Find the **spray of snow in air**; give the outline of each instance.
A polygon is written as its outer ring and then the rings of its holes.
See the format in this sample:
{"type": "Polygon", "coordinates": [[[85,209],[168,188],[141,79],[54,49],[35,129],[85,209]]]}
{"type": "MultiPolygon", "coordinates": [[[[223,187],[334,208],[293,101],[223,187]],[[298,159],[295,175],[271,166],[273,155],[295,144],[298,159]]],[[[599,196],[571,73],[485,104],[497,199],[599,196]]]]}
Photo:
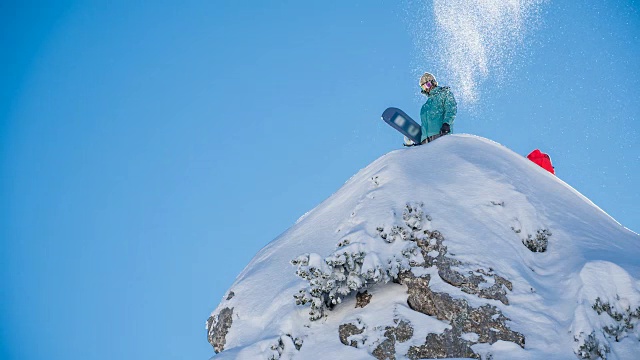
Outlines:
{"type": "Polygon", "coordinates": [[[421,57],[419,62],[424,71],[432,70],[443,83],[454,87],[461,100],[472,103],[478,101],[478,86],[491,76],[501,80],[506,74],[506,69],[511,66],[518,50],[522,48],[524,35],[535,26],[538,11],[543,0],[433,0],[432,8],[423,7],[414,31],[417,46],[421,57]]]}

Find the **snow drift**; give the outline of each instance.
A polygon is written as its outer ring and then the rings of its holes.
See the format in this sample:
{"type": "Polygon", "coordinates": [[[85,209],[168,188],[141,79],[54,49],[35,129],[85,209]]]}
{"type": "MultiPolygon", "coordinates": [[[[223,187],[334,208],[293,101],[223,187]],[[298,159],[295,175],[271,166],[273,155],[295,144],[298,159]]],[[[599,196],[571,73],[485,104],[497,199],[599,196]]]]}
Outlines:
{"type": "Polygon", "coordinates": [[[521,156],[490,140],[468,135],[451,135],[424,146],[394,151],[377,160],[350,179],[339,191],[298,220],[296,224],[260,251],[238,277],[207,322],[208,339],[217,353],[214,359],[393,359],[450,358],[515,359],[633,359],[640,351],[640,236],[622,226],[568,184],[521,156]]]}

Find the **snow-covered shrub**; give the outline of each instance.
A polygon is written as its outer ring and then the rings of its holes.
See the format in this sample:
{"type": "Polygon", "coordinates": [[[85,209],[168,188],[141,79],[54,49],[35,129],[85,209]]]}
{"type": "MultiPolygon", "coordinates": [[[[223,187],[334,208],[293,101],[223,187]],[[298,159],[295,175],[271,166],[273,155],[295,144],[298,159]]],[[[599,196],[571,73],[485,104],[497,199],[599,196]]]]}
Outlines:
{"type": "Polygon", "coordinates": [[[598,297],[595,301],[592,307],[599,315],[606,313],[614,320],[613,324],[604,326],[602,329],[605,334],[614,338],[616,342],[627,336],[627,334],[632,332],[640,322],[640,307],[633,310],[629,307],[620,312],[612,305],[608,302],[604,302],[598,297]]]}
{"type": "Polygon", "coordinates": [[[357,240],[345,239],[340,242],[333,253],[324,258],[317,253],[309,253],[301,255],[291,261],[292,265],[297,266],[296,274],[308,282],[308,286],[300,290],[294,297],[297,305],[303,305],[310,304],[310,320],[316,320],[322,317],[327,309],[331,309],[342,301],[344,297],[378,283],[386,283],[397,278],[401,272],[410,270],[411,266],[421,260],[421,253],[415,241],[425,219],[430,220],[424,214],[420,208],[422,204],[414,205],[408,204],[403,213],[403,225],[394,225],[387,231],[384,226],[377,228],[378,234],[385,242],[381,242],[374,237],[361,235],[357,240]]]}
{"type": "Polygon", "coordinates": [[[275,343],[270,347],[271,353],[267,359],[270,360],[287,360],[295,358],[295,353],[301,349],[303,342],[303,340],[299,338],[294,338],[291,334],[286,334],[279,337],[277,343],[275,343]]]}
{"type": "Polygon", "coordinates": [[[610,348],[602,341],[597,337],[595,332],[591,332],[586,338],[581,335],[580,337],[576,337],[574,341],[579,342],[582,340],[582,343],[578,349],[577,355],[582,359],[600,359],[605,360],[607,359],[607,355],[610,351],[610,348]]]}
{"type": "Polygon", "coordinates": [[[538,229],[534,238],[531,234],[528,234],[526,239],[522,241],[526,247],[533,252],[544,252],[547,250],[548,242],[548,238],[552,235],[550,231],[546,229],[538,229]]]}
{"type": "Polygon", "coordinates": [[[330,309],[341,302],[344,297],[359,290],[378,283],[385,283],[396,278],[401,271],[406,271],[410,269],[410,260],[418,251],[416,246],[406,246],[400,254],[383,259],[375,252],[367,253],[359,242],[338,248],[334,253],[323,259],[317,254],[304,254],[293,260],[292,264],[299,267],[295,274],[309,282],[309,286],[300,290],[294,297],[298,305],[311,304],[310,315],[311,320],[317,320],[323,316],[325,309],[330,309]]]}
{"type": "Polygon", "coordinates": [[[636,340],[640,340],[640,333],[637,328],[640,323],[640,306],[635,309],[624,302],[619,302],[620,298],[616,296],[617,301],[613,303],[601,300],[600,296],[596,299],[591,307],[598,315],[598,319],[593,319],[593,326],[591,332],[586,331],[581,333],[575,337],[575,341],[579,343],[576,354],[582,359],[602,359],[606,360],[613,347],[615,342],[619,342],[627,336],[635,336],[636,340]]]}
{"type": "Polygon", "coordinates": [[[340,302],[342,297],[364,286],[360,274],[366,253],[360,250],[358,244],[349,244],[337,249],[341,250],[324,259],[316,253],[302,255],[290,262],[298,268],[295,274],[309,282],[309,286],[302,289],[294,296],[297,305],[311,304],[310,316],[311,320],[316,320],[322,317],[325,308],[331,308],[336,304],[340,302]]]}
{"type": "Polygon", "coordinates": [[[414,241],[418,239],[418,237],[425,234],[419,231],[422,230],[424,222],[429,222],[433,219],[429,215],[425,215],[422,209],[423,203],[419,203],[417,204],[407,204],[404,209],[402,218],[403,222],[402,224],[394,225],[389,228],[382,226],[377,227],[377,231],[379,236],[388,243],[392,243],[399,239],[402,240],[407,240],[414,241]]]}

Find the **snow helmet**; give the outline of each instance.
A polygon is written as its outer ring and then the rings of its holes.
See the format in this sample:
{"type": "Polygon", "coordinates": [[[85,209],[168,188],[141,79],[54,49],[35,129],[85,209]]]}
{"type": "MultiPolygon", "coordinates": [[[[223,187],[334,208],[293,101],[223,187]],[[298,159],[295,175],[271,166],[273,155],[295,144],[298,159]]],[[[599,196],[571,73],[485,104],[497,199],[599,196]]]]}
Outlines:
{"type": "Polygon", "coordinates": [[[425,72],[420,79],[419,84],[420,88],[423,93],[427,93],[423,86],[428,82],[431,82],[434,87],[438,85],[435,76],[430,73],[426,72],[425,72]]]}

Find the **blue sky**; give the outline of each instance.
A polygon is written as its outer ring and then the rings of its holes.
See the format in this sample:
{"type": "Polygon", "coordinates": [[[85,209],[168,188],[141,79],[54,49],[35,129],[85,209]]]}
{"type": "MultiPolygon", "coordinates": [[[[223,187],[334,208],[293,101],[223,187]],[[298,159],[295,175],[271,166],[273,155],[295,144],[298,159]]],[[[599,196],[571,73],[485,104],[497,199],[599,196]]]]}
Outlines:
{"type": "MultiPolygon", "coordinates": [[[[438,37],[430,1],[220,1],[171,2],[95,1],[4,2],[0,7],[1,83],[0,96],[0,359],[207,359],[213,354],[204,329],[204,322],[238,274],[257,251],[336,190],[352,175],[385,153],[401,147],[401,137],[379,119],[386,106],[398,106],[416,118],[423,100],[417,89],[418,75],[427,70],[435,73],[441,83],[459,89],[450,70],[442,66],[443,39],[438,37]]],[[[488,137],[523,155],[538,147],[551,155],[558,175],[625,226],[640,232],[640,124],[640,1],[596,0],[583,4],[562,0],[542,3],[538,21],[525,24],[524,42],[509,53],[508,62],[477,85],[478,102],[460,101],[455,131],[488,137]]]]}

